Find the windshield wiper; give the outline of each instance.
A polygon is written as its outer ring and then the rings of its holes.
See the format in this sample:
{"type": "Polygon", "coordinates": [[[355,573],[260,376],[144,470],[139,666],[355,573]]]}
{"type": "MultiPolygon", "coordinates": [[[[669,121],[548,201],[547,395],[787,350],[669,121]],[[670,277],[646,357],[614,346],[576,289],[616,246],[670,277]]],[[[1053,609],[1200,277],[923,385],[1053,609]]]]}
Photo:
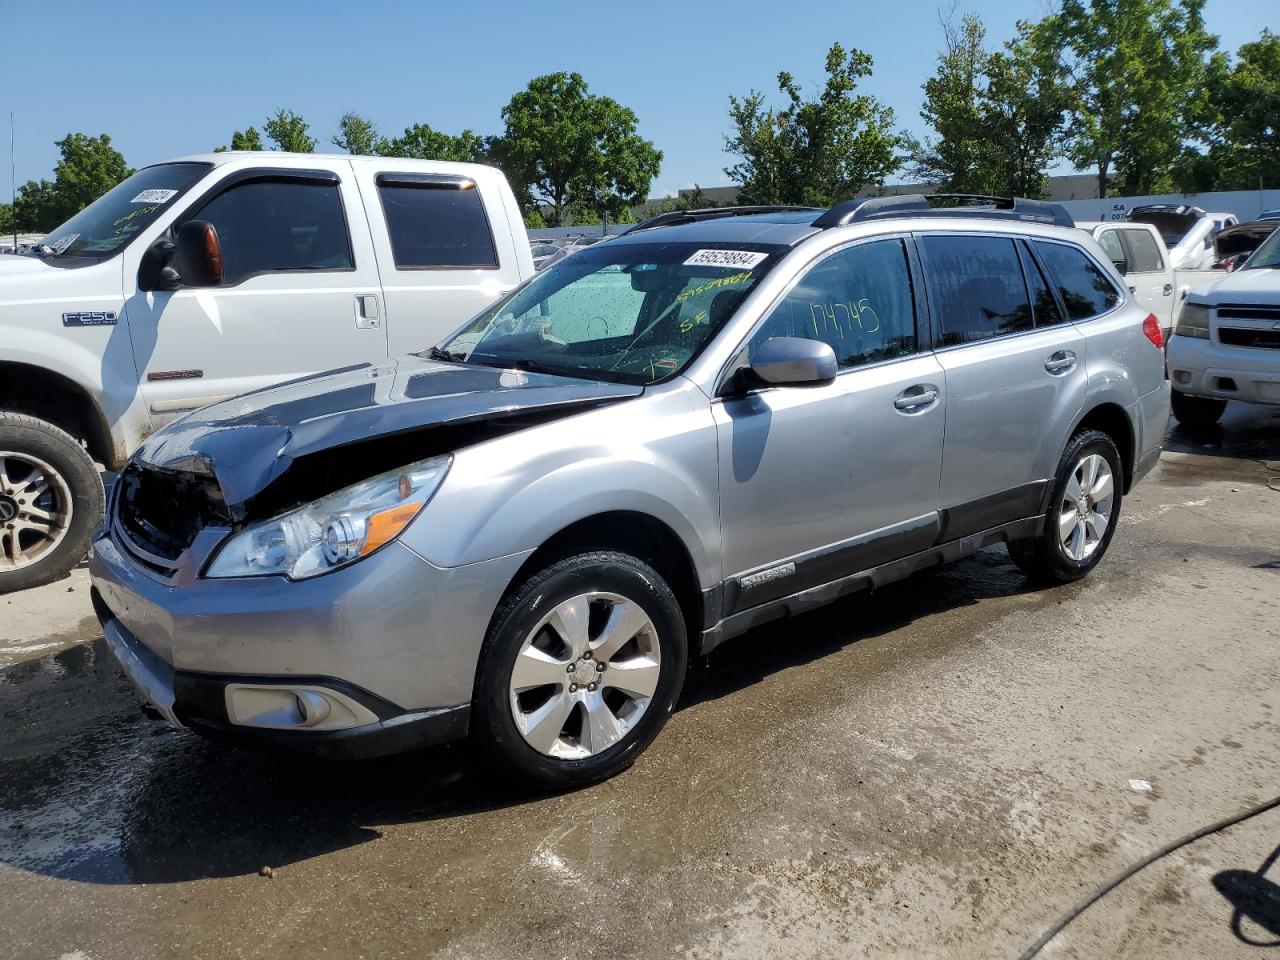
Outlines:
{"type": "Polygon", "coordinates": [[[445,362],[460,362],[465,359],[463,354],[449,351],[438,346],[431,346],[427,352],[427,357],[430,359],[445,362]]]}

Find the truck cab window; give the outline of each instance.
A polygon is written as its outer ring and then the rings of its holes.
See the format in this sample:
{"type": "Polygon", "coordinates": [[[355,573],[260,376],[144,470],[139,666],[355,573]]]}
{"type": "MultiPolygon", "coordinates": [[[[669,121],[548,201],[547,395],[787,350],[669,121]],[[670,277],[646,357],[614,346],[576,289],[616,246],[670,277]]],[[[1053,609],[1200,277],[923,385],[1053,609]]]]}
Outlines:
{"type": "Polygon", "coordinates": [[[267,272],[353,269],[353,256],[337,185],[330,184],[261,180],[235,185],[215,197],[194,214],[194,219],[210,221],[217,230],[222,247],[225,284],[234,284],[253,275],[267,272]]]}

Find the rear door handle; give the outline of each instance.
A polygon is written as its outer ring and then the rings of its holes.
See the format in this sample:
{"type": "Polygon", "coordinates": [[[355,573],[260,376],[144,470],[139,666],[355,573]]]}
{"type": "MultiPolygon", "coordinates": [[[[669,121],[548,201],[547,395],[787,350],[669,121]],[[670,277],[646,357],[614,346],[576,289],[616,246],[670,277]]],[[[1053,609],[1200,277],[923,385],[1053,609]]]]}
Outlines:
{"type": "Polygon", "coordinates": [[[1173,283],[1165,283],[1163,286],[1163,296],[1171,296],[1173,292],[1173,283]]]}
{"type": "Polygon", "coordinates": [[[377,329],[380,325],[380,311],[378,297],[374,295],[357,295],[355,297],[355,323],[357,328],[364,329],[377,329]]]}
{"type": "Polygon", "coordinates": [[[1058,375],[1068,372],[1076,366],[1076,354],[1069,350],[1061,350],[1052,354],[1045,360],[1044,367],[1049,373],[1058,375]]]}
{"type": "Polygon", "coordinates": [[[926,384],[919,384],[908,388],[898,395],[894,401],[895,408],[901,411],[912,411],[932,405],[937,399],[939,394],[937,388],[926,384]]]}

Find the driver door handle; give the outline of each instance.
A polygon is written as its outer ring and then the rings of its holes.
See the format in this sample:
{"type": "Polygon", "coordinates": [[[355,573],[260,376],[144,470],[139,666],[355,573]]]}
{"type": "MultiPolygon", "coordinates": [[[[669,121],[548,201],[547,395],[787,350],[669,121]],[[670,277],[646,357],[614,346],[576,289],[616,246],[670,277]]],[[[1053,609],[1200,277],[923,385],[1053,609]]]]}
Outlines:
{"type": "Polygon", "coordinates": [[[356,294],[355,299],[355,324],[358,329],[377,329],[380,325],[380,316],[379,301],[377,295],[364,295],[356,294]]]}
{"type": "Polygon", "coordinates": [[[905,390],[896,397],[894,401],[895,408],[901,411],[911,411],[931,405],[938,399],[938,390],[930,385],[916,385],[905,390]]]}
{"type": "Polygon", "coordinates": [[[1076,354],[1069,350],[1061,350],[1052,354],[1045,360],[1044,367],[1050,373],[1056,375],[1066,374],[1076,366],[1076,354]]]}

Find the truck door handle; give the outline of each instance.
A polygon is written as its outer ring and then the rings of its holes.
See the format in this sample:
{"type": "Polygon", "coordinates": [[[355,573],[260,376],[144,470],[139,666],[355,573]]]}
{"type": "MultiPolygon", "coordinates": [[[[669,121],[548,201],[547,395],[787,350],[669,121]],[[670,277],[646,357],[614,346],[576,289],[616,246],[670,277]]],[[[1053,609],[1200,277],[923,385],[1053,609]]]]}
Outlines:
{"type": "Polygon", "coordinates": [[[911,411],[932,405],[938,399],[938,390],[930,385],[920,384],[906,389],[895,398],[894,403],[895,408],[901,411],[911,411]]]}
{"type": "Polygon", "coordinates": [[[1045,360],[1044,367],[1050,373],[1056,375],[1064,374],[1074,368],[1076,364],[1076,356],[1074,352],[1069,350],[1061,350],[1052,354],[1045,360]]]}
{"type": "Polygon", "coordinates": [[[380,327],[380,309],[377,295],[355,295],[355,319],[356,327],[362,329],[374,329],[380,327]]]}
{"type": "Polygon", "coordinates": [[[1173,292],[1173,283],[1165,283],[1163,286],[1163,296],[1171,296],[1173,292]]]}
{"type": "Polygon", "coordinates": [[[1136,295],[1136,285],[1128,285],[1128,289],[1130,293],[1136,295]]]}

